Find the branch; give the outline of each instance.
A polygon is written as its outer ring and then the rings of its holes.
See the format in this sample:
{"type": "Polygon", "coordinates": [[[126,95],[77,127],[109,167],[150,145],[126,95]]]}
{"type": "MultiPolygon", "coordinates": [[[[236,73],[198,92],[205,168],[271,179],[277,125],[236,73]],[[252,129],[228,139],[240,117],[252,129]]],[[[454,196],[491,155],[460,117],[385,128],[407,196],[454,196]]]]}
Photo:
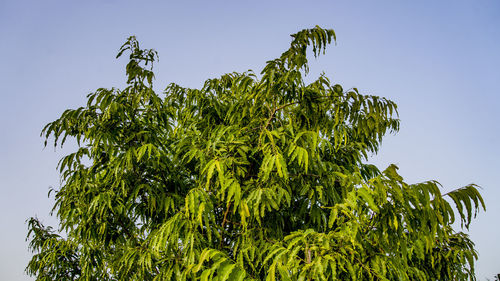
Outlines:
{"type": "Polygon", "coordinates": [[[224,237],[223,237],[225,229],[225,226],[228,221],[227,218],[227,216],[232,205],[232,203],[231,201],[227,207],[226,211],[225,211],[222,223],[221,239],[219,248],[222,249],[222,244],[224,240],[224,237]]]}
{"type": "Polygon", "coordinates": [[[270,122],[273,118],[277,111],[278,112],[280,110],[292,105],[300,103],[298,102],[292,102],[287,104],[286,104],[278,107],[273,110],[264,127],[265,128],[267,128],[270,122]]]}

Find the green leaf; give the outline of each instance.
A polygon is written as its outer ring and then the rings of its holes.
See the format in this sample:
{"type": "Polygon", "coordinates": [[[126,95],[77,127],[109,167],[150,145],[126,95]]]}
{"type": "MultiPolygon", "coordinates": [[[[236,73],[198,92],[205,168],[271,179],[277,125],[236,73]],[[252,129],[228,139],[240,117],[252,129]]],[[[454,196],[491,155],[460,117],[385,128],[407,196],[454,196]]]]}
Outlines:
{"type": "Polygon", "coordinates": [[[309,55],[319,56],[336,37],[334,31],[316,26],[293,34],[289,48],[277,58],[266,62],[259,77],[254,72],[230,73],[206,81],[201,88],[188,88],[172,83],[161,93],[155,93],[153,63],[157,61],[157,53],[151,49],[142,49],[135,37],[130,37],[119,50],[118,57],[129,54],[125,69],[126,83],[124,89],[100,88],[87,96],[87,102],[81,107],[64,111],[58,119],[46,125],[41,134],[46,145],[50,137],[56,147],[72,137],[76,140],[76,150],[62,158],[58,165],[61,176],[60,188],[54,191],[54,214],[64,235],[34,219],[29,219],[28,242],[33,255],[26,269],[27,273],[38,280],[352,280],[475,280],[474,263],[478,256],[468,235],[452,228],[456,210],[466,228],[485,205],[477,186],[469,185],[442,195],[439,183],[432,181],[408,185],[392,164],[383,173],[374,165],[365,163],[380,150],[384,135],[400,130],[396,103],[384,98],[360,93],[359,89],[344,90],[340,85],[331,83],[325,74],[305,79],[309,71],[309,55]]]}

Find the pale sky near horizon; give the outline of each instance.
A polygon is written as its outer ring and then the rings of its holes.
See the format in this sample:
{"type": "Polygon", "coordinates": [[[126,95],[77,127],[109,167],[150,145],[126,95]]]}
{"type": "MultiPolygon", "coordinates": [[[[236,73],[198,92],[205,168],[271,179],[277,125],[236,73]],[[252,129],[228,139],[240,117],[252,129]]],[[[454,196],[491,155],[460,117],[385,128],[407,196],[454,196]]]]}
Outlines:
{"type": "Polygon", "coordinates": [[[59,177],[56,170],[57,160],[72,149],[43,148],[43,141],[39,136],[42,127],[59,116],[66,109],[84,105],[86,94],[101,87],[123,87],[125,79],[124,71],[125,59],[114,60],[118,49],[128,36],[136,35],[143,47],[157,49],[161,60],[156,66],[156,89],[160,92],[170,82],[198,88],[205,80],[228,72],[252,69],[259,73],[266,60],[278,57],[288,46],[291,33],[317,25],[336,30],[337,44],[329,47],[326,55],[312,61],[310,77],[313,78],[323,71],[335,83],[341,84],[344,88],[357,87],[361,92],[387,97],[399,105],[401,129],[398,134],[386,137],[379,154],[370,160],[382,169],[391,163],[398,164],[400,172],[409,183],[433,179],[442,183],[445,191],[473,183],[480,185],[488,208],[471,225],[470,234],[479,252],[477,267],[478,280],[493,279],[494,274],[500,273],[500,190],[496,178],[499,173],[500,97],[500,0],[450,1],[245,1],[54,1],[0,0],[0,133],[0,209],[0,280],[18,281],[31,279],[22,272],[30,257],[25,240],[27,230],[26,219],[36,215],[48,224],[56,225],[57,220],[48,216],[54,200],[47,197],[49,186],[59,187],[59,177]]]}

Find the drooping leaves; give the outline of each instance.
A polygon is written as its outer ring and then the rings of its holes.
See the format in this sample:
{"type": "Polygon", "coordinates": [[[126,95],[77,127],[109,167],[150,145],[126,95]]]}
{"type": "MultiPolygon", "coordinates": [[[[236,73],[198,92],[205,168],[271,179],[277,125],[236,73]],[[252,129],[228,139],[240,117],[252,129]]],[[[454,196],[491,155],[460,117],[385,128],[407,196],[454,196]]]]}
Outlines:
{"type": "Polygon", "coordinates": [[[40,280],[398,280],[473,280],[476,253],[468,236],[452,229],[456,208],[460,221],[467,227],[484,202],[474,184],[442,195],[436,181],[407,185],[393,164],[383,171],[365,162],[370,155],[377,152],[385,134],[399,130],[396,104],[384,98],[362,94],[355,88],[347,90],[322,75],[308,85],[303,78],[308,72],[308,49],[317,57],[336,39],[334,31],[316,27],[293,34],[290,48],[277,59],[268,62],[258,77],[252,72],[226,74],[206,81],[202,89],[189,89],[176,84],[168,85],[162,98],[153,91],[153,62],[158,59],[155,50],[142,50],[134,37],[130,37],[120,50],[118,56],[131,52],[126,69],[127,87],[123,90],[102,88],[89,95],[86,106],[65,112],[43,129],[42,136],[62,146],[67,137],[76,138],[79,148],[62,159],[59,165],[63,183],[56,193],[54,210],[67,237],[63,238],[34,219],[30,220],[30,247],[35,254],[26,271],[40,280]]]}

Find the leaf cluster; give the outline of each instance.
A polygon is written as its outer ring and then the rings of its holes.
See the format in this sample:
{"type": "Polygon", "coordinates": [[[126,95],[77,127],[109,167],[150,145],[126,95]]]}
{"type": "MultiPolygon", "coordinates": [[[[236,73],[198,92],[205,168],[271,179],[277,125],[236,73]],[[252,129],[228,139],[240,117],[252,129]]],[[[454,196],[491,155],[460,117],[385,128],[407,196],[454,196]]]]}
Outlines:
{"type": "Polygon", "coordinates": [[[466,228],[484,203],[475,184],[442,195],[436,181],[406,184],[393,164],[383,171],[365,162],[371,154],[377,153],[383,136],[399,129],[396,103],[381,97],[362,94],[355,88],[347,90],[322,75],[308,85],[303,81],[308,72],[308,55],[320,56],[335,39],[334,31],[315,27],[293,34],[290,47],[278,59],[268,61],[259,75],[252,72],[231,73],[206,81],[201,89],[192,89],[171,83],[161,96],[153,91],[153,62],[158,59],[155,50],[142,50],[134,37],[129,38],[117,54],[131,53],[126,69],[127,87],[123,90],[102,88],[89,95],[87,105],[77,109],[69,109],[43,129],[42,135],[47,141],[53,138],[55,146],[63,144],[67,137],[76,139],[79,145],[77,150],[61,159],[59,166],[63,185],[56,192],[54,209],[66,238],[43,226],[35,218],[29,221],[30,247],[35,253],[26,271],[39,280],[382,280],[474,280],[474,261],[477,255],[468,236],[451,228],[457,216],[466,228]]]}

